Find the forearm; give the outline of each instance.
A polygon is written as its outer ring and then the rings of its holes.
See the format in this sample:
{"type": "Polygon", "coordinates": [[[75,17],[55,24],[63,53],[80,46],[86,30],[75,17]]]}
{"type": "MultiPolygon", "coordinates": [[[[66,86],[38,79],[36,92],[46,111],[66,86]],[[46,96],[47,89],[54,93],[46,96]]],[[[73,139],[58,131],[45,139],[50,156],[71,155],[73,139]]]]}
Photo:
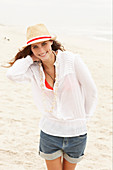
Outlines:
{"type": "Polygon", "coordinates": [[[13,66],[9,68],[6,74],[6,75],[10,80],[14,80],[14,81],[18,80],[20,81],[24,81],[24,79],[28,79],[31,73],[30,72],[29,68],[30,66],[33,62],[32,58],[28,55],[26,58],[24,58],[16,60],[16,61],[13,65],[13,66]]]}
{"type": "Polygon", "coordinates": [[[88,89],[84,89],[85,99],[85,104],[86,118],[89,119],[93,114],[96,108],[97,104],[97,89],[95,85],[96,84],[92,84],[92,88],[88,89]]]}
{"type": "Polygon", "coordinates": [[[87,67],[81,59],[80,57],[77,57],[75,61],[75,69],[77,78],[83,90],[84,96],[84,101],[86,116],[88,118],[93,114],[96,108],[97,102],[97,89],[94,81],[87,67]]]}

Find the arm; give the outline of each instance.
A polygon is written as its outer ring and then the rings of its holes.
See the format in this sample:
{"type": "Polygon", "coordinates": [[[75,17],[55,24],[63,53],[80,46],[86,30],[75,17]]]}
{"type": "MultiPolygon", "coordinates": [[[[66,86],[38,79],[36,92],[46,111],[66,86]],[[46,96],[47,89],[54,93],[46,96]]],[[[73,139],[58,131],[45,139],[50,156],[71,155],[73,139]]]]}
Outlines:
{"type": "Polygon", "coordinates": [[[24,58],[16,60],[17,61],[13,64],[14,65],[10,67],[7,72],[6,75],[9,79],[17,82],[22,82],[26,81],[24,82],[28,81],[26,82],[30,81],[30,76],[31,78],[32,72],[30,68],[29,68],[32,63],[33,65],[33,61],[31,57],[30,56],[29,54],[26,58],[24,58]]]}
{"type": "Polygon", "coordinates": [[[92,115],[96,108],[97,102],[97,90],[96,86],[88,69],[84,62],[83,62],[79,56],[76,56],[75,59],[75,63],[74,61],[75,67],[75,69],[77,77],[78,80],[83,89],[85,100],[85,104],[86,118],[89,119],[92,115]]]}

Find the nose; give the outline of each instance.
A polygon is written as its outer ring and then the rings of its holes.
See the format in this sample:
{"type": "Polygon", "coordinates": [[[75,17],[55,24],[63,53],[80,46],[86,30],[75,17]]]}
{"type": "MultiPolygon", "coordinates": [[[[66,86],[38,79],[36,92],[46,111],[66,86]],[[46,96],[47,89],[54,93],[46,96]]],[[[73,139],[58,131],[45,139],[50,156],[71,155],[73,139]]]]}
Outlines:
{"type": "Polygon", "coordinates": [[[43,47],[40,47],[38,51],[38,54],[41,55],[45,54],[45,51],[43,47]]]}

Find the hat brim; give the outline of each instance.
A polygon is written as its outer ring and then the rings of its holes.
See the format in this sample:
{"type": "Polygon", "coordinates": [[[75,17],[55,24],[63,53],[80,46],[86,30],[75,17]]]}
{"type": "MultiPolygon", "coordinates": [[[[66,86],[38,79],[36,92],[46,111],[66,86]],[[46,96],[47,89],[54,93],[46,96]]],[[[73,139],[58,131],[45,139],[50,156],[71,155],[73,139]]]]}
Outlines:
{"type": "Polygon", "coordinates": [[[39,43],[40,42],[52,40],[56,40],[56,36],[51,36],[51,38],[47,38],[36,40],[33,41],[28,44],[27,43],[23,45],[22,44],[22,48],[24,48],[32,44],[39,43]]]}

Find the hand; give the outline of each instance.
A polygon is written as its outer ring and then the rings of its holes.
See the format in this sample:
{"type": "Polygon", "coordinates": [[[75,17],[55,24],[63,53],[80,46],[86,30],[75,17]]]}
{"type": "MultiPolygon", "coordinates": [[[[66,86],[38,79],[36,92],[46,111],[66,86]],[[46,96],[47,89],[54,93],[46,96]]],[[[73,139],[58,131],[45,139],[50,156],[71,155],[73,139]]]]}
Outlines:
{"type": "Polygon", "coordinates": [[[31,54],[31,57],[33,61],[39,61],[37,62],[42,61],[40,59],[33,54],[31,54]]]}

